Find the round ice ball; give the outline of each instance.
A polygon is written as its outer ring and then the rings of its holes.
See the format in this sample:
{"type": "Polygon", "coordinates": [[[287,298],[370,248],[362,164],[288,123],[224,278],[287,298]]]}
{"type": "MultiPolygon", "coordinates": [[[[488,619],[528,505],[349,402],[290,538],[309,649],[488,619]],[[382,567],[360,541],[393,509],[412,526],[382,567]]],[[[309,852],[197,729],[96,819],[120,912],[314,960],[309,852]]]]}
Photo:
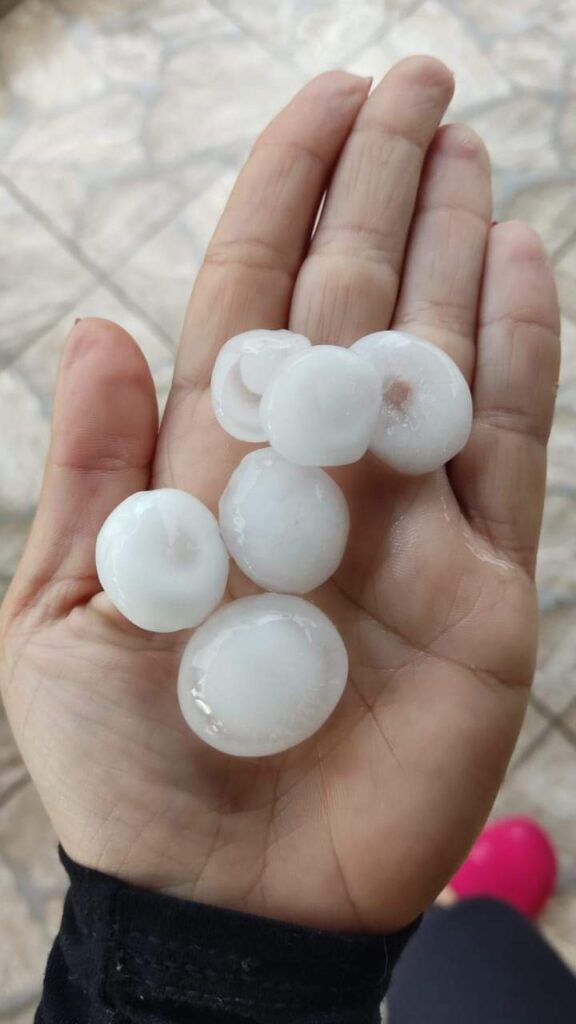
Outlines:
{"type": "Polygon", "coordinates": [[[346,500],[339,486],[322,469],[300,466],[290,463],[268,446],[248,454],[232,475],[220,501],[219,512],[220,529],[229,553],[247,576],[264,589],[290,593],[303,594],[322,584],[336,571],[343,557],[349,530],[349,513],[346,500]]]}
{"type": "Polygon", "coordinates": [[[238,600],[223,607],[196,631],[186,647],[179,672],[178,695],[183,715],[191,729],[210,745],[225,753],[252,757],[277,753],[300,743],[317,731],[333,711],[345,687],[348,670],[347,653],[341,637],[327,616],[312,604],[298,597],[274,594],[263,594],[238,600]]]}
{"type": "Polygon", "coordinates": [[[206,618],[221,601],[227,584],[229,560],[215,517],[200,501],[184,491],[169,488],[134,493],[112,511],[99,532],[96,547],[96,568],[104,591],[118,610],[136,626],[154,632],[169,632],[196,626],[206,618]]]}
{"type": "Polygon", "coordinates": [[[472,428],[473,408],[470,390],[464,376],[451,358],[437,346],[412,335],[395,331],[384,331],[365,336],[353,344],[352,350],[374,367],[380,377],[383,401],[370,443],[370,450],[388,465],[402,473],[416,475],[433,471],[452,459],[467,443],[472,428]]]}
{"type": "Polygon", "coordinates": [[[319,345],[292,356],[283,363],[264,392],[260,409],[262,425],[271,446],[289,461],[306,466],[333,466],[349,464],[361,458],[366,451],[377,419],[381,400],[380,377],[367,361],[348,349],[330,345],[319,345]]]}
{"type": "Polygon", "coordinates": [[[283,362],[291,355],[310,347],[310,342],[305,337],[286,330],[258,329],[242,333],[229,339],[220,350],[213,369],[211,384],[212,401],[215,414],[222,427],[232,436],[242,441],[258,442],[266,440],[259,416],[260,401],[265,388],[283,362]]]}

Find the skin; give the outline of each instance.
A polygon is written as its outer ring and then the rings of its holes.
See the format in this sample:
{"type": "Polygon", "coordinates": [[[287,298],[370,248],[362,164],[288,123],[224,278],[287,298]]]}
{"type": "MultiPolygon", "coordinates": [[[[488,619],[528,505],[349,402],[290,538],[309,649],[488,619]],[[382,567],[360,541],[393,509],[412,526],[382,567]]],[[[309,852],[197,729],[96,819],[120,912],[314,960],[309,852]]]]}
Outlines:
{"type": "MultiPolygon", "coordinates": [[[[454,88],[448,69],[431,58],[412,58],[397,65],[367,99],[370,83],[340,72],[313,80],[266,129],[245,165],[194,286],[175,369],[174,382],[159,434],[153,384],[143,355],[121,327],[95,318],[76,323],[66,346],[57,389],[52,442],[39,509],[26,553],[2,609],[2,691],[15,736],[61,843],[75,860],[142,886],[184,897],[321,927],[366,931],[394,929],[412,920],[446,884],[486,819],[521,725],[534,666],[537,620],[533,577],[545,482],[545,454],[558,372],[558,310],[551,269],[537,235],[521,222],[491,226],[490,167],[481,141],[465,126],[439,127],[454,88]],[[340,628],[350,654],[350,681],[341,705],[317,737],[282,755],[261,759],[232,759],[205,746],[188,731],[176,704],[175,679],[186,634],[151,636],[124,621],[101,593],[94,566],[95,535],[106,516],[126,495],[153,485],[186,488],[214,509],[230,473],[249,448],[224,435],[211,412],[208,381],[216,352],[229,336],[254,327],[289,327],[316,342],[344,344],[389,325],[421,335],[447,349],[471,382],[476,413],[470,443],[446,470],[416,479],[393,474],[371,457],[336,473],[352,508],[351,542],[336,578],[311,596],[340,628]],[[327,199],[315,234],[311,231],[326,187],[327,199]]],[[[234,569],[228,591],[233,599],[256,590],[234,569]]]]}

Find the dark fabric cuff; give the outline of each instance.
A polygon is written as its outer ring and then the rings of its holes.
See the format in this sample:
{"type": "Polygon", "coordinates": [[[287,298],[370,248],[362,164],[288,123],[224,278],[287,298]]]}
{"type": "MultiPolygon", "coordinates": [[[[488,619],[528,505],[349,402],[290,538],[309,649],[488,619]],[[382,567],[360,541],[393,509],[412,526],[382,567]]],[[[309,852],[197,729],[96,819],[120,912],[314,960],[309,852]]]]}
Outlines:
{"type": "Polygon", "coordinates": [[[419,922],[389,936],[348,934],[311,929],[145,891],[74,863],[61,849],[61,859],[71,881],[60,932],[47,968],[45,996],[46,1012],[50,1007],[51,989],[61,984],[64,973],[69,980],[69,1006],[75,1013],[82,1001],[98,1008],[100,1014],[63,1017],[39,1016],[38,1021],[145,1021],[160,1024],[242,1020],[279,1024],[353,1024],[380,1021],[378,1007],[385,993],[395,961],[419,922]]]}

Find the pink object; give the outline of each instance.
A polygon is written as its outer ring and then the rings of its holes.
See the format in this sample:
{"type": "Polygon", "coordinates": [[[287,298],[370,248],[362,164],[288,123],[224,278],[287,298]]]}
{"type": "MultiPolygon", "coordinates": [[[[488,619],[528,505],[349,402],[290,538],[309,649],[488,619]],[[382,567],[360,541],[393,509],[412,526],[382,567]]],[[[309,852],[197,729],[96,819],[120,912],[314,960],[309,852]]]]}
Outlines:
{"type": "Polygon", "coordinates": [[[527,817],[515,817],[500,820],[486,827],[479,836],[466,860],[451,881],[450,886],[461,898],[476,896],[489,896],[506,902],[528,917],[534,918],[541,912],[554,891],[557,873],[557,860],[554,848],[546,832],[534,821],[527,817]]]}

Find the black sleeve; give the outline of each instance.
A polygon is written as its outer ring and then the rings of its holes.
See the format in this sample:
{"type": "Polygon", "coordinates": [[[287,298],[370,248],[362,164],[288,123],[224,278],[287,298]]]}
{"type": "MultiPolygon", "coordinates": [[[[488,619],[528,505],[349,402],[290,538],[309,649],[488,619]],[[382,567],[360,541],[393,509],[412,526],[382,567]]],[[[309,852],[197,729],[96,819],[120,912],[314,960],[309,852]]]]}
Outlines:
{"type": "Polygon", "coordinates": [[[354,935],[310,929],[144,891],[72,862],[62,850],[60,856],[72,882],[66,899],[61,927],[48,960],[42,1000],[34,1024],[176,1024],[253,1022],[271,1024],[375,1024],[380,1020],[379,1006],[388,985],[393,966],[417,924],[392,935],[354,935]]]}

